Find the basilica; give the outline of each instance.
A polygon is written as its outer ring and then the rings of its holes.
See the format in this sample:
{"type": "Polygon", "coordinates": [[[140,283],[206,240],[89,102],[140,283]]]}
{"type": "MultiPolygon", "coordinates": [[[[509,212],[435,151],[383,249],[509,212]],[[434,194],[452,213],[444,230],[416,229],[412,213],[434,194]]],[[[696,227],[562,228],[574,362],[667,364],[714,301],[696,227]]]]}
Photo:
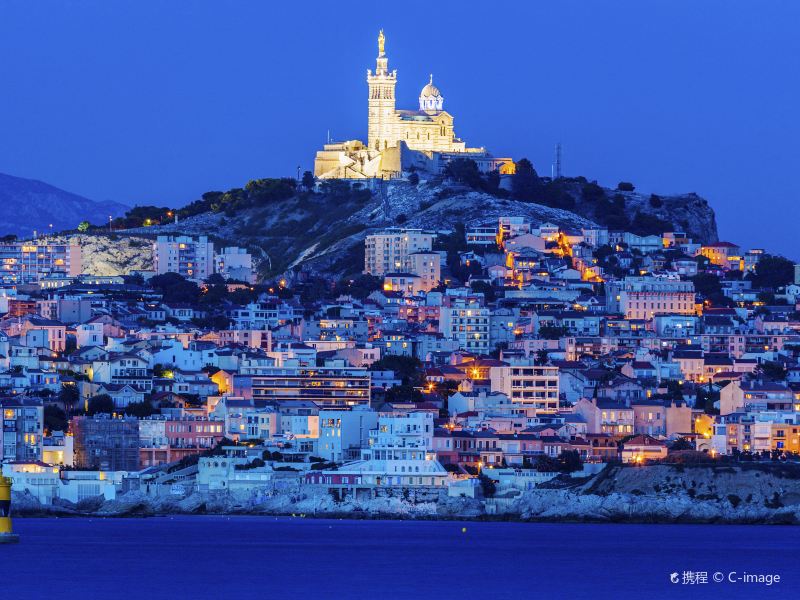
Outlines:
{"type": "Polygon", "coordinates": [[[513,173],[514,164],[511,158],[495,158],[484,148],[470,148],[454,134],[454,117],[443,109],[444,98],[433,81],[433,74],[420,93],[418,110],[397,109],[395,103],[395,91],[397,83],[397,71],[388,69],[388,58],[385,52],[385,37],[382,30],[378,37],[378,54],[375,71],[367,70],[368,96],[368,128],[367,143],[357,140],[326,144],[316,155],[314,173],[318,178],[395,178],[414,170],[434,174],[442,172],[448,162],[455,158],[469,158],[475,161],[482,172],[497,170],[504,174],[513,173]]]}

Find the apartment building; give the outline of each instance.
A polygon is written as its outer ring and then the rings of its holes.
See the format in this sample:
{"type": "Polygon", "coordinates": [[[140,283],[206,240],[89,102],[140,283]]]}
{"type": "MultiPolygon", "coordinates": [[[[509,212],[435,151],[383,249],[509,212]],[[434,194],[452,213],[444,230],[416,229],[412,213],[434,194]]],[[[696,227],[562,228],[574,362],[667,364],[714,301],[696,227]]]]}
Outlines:
{"type": "Polygon", "coordinates": [[[420,286],[423,291],[429,291],[439,286],[441,278],[441,257],[439,253],[435,252],[425,252],[421,251],[411,253],[406,260],[406,269],[411,273],[417,275],[420,279],[420,286]]]}
{"type": "Polygon", "coordinates": [[[113,471],[137,471],[139,467],[139,429],[138,420],[134,417],[114,418],[106,414],[73,417],[69,423],[74,439],[74,462],[77,467],[113,471]]]}
{"type": "Polygon", "coordinates": [[[738,245],[725,241],[721,241],[700,247],[700,254],[708,259],[711,263],[724,269],[729,269],[740,270],[742,266],[742,254],[741,249],[738,245]]]}
{"type": "Polygon", "coordinates": [[[398,272],[408,270],[408,260],[411,254],[418,252],[431,252],[435,233],[417,229],[404,229],[392,228],[379,233],[368,235],[365,240],[365,260],[364,273],[379,276],[392,272],[398,272]]]}
{"type": "Polygon", "coordinates": [[[522,361],[518,364],[513,364],[506,366],[492,366],[489,370],[489,376],[491,384],[491,391],[505,394],[511,400],[512,405],[524,408],[533,408],[535,414],[553,414],[558,411],[559,397],[559,367],[551,366],[535,365],[532,361],[522,361]]]}
{"type": "Polygon", "coordinates": [[[440,310],[439,329],[445,338],[457,341],[460,349],[480,354],[487,354],[490,350],[490,310],[480,305],[478,301],[465,298],[453,299],[449,306],[442,306],[440,310]]]}
{"type": "Polygon", "coordinates": [[[659,314],[681,314],[685,315],[694,314],[695,310],[695,301],[694,284],[690,281],[653,277],[627,277],[623,280],[609,281],[606,285],[607,305],[609,313],[623,313],[626,319],[635,319],[649,320],[659,314]]]}
{"type": "Polygon", "coordinates": [[[2,415],[2,438],[0,442],[0,461],[5,462],[19,461],[24,462],[40,461],[42,457],[43,427],[43,406],[41,400],[20,398],[0,399],[0,415],[2,415]]]}
{"type": "Polygon", "coordinates": [[[310,401],[322,407],[338,407],[362,405],[368,405],[370,401],[370,372],[363,368],[339,367],[312,367],[266,367],[251,375],[236,377],[234,386],[249,385],[253,399],[274,401],[279,403],[289,401],[310,401]]]}
{"type": "Polygon", "coordinates": [[[225,247],[214,255],[214,270],[226,280],[231,280],[242,281],[248,283],[255,283],[255,274],[253,270],[253,265],[252,256],[245,248],[237,247],[225,247]]]}
{"type": "Polygon", "coordinates": [[[7,242],[0,243],[0,284],[7,285],[15,285],[37,283],[41,280],[51,277],[74,277],[80,274],[82,269],[81,252],[80,248],[77,244],[59,243],[45,239],[7,242]]]}
{"type": "Polygon", "coordinates": [[[214,244],[208,240],[207,236],[200,236],[196,239],[189,236],[159,236],[153,246],[153,252],[154,266],[156,274],[164,274],[170,272],[177,273],[188,279],[202,281],[211,275],[214,271],[214,244]]]}

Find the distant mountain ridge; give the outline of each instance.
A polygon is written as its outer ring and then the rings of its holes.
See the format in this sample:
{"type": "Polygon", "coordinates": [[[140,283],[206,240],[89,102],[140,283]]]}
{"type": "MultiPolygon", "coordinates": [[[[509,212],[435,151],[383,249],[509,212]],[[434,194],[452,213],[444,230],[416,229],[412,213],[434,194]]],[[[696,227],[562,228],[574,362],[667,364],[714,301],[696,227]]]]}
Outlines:
{"type": "Polygon", "coordinates": [[[97,224],[107,222],[109,215],[115,217],[124,214],[130,207],[120,203],[111,201],[95,201],[61,189],[41,181],[22,178],[0,173],[0,235],[12,234],[24,238],[32,236],[34,231],[43,232],[49,231],[51,223],[53,232],[75,229],[82,220],[97,224]]]}

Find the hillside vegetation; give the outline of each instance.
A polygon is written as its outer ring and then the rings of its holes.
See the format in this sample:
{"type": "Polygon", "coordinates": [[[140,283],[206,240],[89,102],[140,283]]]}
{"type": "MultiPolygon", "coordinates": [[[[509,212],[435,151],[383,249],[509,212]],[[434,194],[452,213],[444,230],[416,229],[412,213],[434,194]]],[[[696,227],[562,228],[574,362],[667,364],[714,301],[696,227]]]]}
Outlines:
{"type": "Polygon", "coordinates": [[[497,174],[482,175],[467,161],[455,161],[446,176],[422,180],[414,173],[409,181],[374,182],[322,181],[315,187],[309,173],[300,186],[293,179],[260,179],[226,192],[209,192],[180,210],[161,207],[138,207],[114,222],[114,227],[134,235],[181,234],[211,236],[217,244],[246,246],[255,256],[262,276],[290,275],[301,267],[336,277],[359,273],[363,264],[363,238],[370,232],[390,226],[421,227],[442,232],[484,223],[496,223],[498,216],[524,216],[535,225],[548,222],[570,229],[599,225],[646,235],[673,229],[685,231],[702,243],[717,240],[715,216],[705,200],[693,194],[682,196],[647,196],[636,193],[631,184],[622,183],[615,191],[580,178],[552,180],[540,177],[522,161],[520,171],[502,188],[497,174]]]}

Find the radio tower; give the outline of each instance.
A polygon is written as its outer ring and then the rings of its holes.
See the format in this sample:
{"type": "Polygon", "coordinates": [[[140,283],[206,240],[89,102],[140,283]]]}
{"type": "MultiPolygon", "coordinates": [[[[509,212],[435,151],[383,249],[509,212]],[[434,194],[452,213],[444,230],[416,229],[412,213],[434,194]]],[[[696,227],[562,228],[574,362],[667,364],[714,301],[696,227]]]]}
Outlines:
{"type": "Polygon", "coordinates": [[[560,142],[555,145],[555,179],[560,179],[562,176],[562,151],[561,144],[560,142]]]}

